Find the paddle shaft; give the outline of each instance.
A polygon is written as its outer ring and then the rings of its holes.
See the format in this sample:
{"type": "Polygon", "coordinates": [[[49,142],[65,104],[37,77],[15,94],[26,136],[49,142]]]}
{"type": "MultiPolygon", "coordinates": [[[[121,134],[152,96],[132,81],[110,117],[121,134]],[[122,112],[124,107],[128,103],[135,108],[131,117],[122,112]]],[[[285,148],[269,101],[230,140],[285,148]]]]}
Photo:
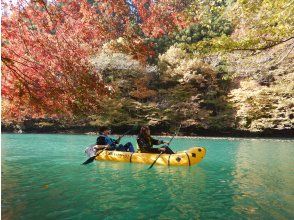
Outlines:
{"type": "Polygon", "coordinates": [[[160,153],[151,165],[148,169],[151,169],[156,162],[163,153],[164,152],[160,152],[160,153]]]}
{"type": "Polygon", "coordinates": [[[179,128],[174,134],[171,139],[168,143],[167,145],[169,146],[172,141],[177,134],[180,130],[181,129],[181,125],[180,124],[179,128]]]}
{"type": "MultiPolygon", "coordinates": [[[[163,151],[161,152],[160,153],[155,160],[148,169],[151,169],[156,162],[163,153],[163,151]]],[[[174,138],[180,130],[181,126],[180,124],[178,131],[174,133],[173,137],[171,139],[167,145],[169,146],[169,145],[174,138]]]]}
{"type": "Polygon", "coordinates": [[[119,140],[126,135],[136,128],[138,126],[133,126],[133,128],[129,130],[124,133],[123,134],[123,135],[119,137],[116,141],[119,143],[119,140]]]}

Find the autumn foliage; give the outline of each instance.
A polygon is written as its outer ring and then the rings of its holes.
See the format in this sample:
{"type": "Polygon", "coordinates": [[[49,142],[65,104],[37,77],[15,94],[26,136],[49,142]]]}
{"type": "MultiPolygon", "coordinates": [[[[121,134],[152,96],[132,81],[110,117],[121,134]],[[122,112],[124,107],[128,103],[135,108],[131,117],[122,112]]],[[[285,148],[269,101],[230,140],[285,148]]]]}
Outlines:
{"type": "Polygon", "coordinates": [[[145,35],[149,37],[160,37],[164,35],[167,35],[172,32],[178,29],[184,28],[187,24],[185,15],[183,11],[190,1],[185,1],[178,0],[174,1],[166,0],[161,1],[141,0],[133,0],[134,3],[138,9],[141,24],[140,25],[145,35]]]}
{"type": "Polygon", "coordinates": [[[99,112],[99,104],[103,97],[110,95],[109,85],[104,82],[100,75],[89,62],[89,57],[99,51],[104,43],[123,37],[125,44],[113,44],[114,50],[119,50],[130,55],[144,63],[149,58],[155,55],[151,45],[145,42],[142,32],[147,36],[159,36],[167,34],[184,23],[178,13],[167,12],[174,6],[169,5],[166,0],[156,4],[152,1],[126,1],[122,0],[110,1],[105,0],[95,1],[80,0],[76,1],[59,0],[47,2],[42,0],[34,1],[19,0],[14,5],[2,3],[3,14],[2,19],[2,95],[5,105],[3,111],[4,117],[17,118],[28,116],[32,117],[57,116],[65,115],[69,116],[99,112]]]}
{"type": "Polygon", "coordinates": [[[292,128],[288,119],[292,119],[292,112],[287,110],[293,105],[283,98],[265,99],[270,93],[286,97],[279,89],[286,79],[292,81],[291,57],[293,46],[293,20],[291,16],[292,8],[289,0],[271,1],[211,0],[67,0],[6,0],[1,2],[2,16],[1,56],[2,70],[2,120],[17,124],[25,119],[51,120],[52,118],[61,123],[101,125],[145,123],[166,125],[180,122],[184,125],[218,129],[238,127],[243,129],[292,128]],[[268,49],[263,58],[245,61],[245,57],[268,49]],[[256,94],[247,100],[248,92],[256,85],[267,86],[256,90],[260,97],[256,94]],[[260,106],[268,107],[268,102],[278,102],[265,115],[260,106]],[[254,98],[256,105],[247,108],[248,102],[252,103],[254,98]],[[278,56],[269,53],[276,51],[280,51],[278,56]],[[284,107],[284,114],[279,113],[284,107]],[[280,122],[278,126],[276,116],[280,122]],[[242,78],[244,83],[239,83],[242,78]]]}

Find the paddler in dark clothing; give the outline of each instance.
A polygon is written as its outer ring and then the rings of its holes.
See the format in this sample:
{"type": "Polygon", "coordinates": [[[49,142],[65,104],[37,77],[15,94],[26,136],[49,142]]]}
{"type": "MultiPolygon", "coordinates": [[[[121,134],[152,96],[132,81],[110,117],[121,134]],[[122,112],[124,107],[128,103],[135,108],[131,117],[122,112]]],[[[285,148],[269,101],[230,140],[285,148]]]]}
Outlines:
{"type": "Polygon", "coordinates": [[[142,126],[140,130],[140,132],[137,139],[137,142],[141,153],[160,153],[162,152],[168,154],[174,154],[174,152],[167,146],[166,146],[159,148],[153,148],[153,145],[167,144],[169,144],[161,140],[157,140],[151,137],[150,134],[150,130],[148,126],[142,126]]]}
{"type": "Polygon", "coordinates": [[[131,142],[126,143],[125,145],[119,144],[121,137],[120,137],[116,140],[109,137],[109,136],[111,133],[111,129],[107,127],[102,127],[100,130],[100,134],[97,138],[96,145],[98,147],[94,147],[97,149],[101,149],[100,145],[109,145],[105,148],[108,150],[110,150],[125,151],[134,152],[134,148],[131,142]]]}

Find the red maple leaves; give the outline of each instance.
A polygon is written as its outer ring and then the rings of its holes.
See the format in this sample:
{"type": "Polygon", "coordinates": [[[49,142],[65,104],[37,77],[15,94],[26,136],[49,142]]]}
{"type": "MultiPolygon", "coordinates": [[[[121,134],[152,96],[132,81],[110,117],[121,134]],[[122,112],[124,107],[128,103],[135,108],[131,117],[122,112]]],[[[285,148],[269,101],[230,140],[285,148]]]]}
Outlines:
{"type": "MultiPolygon", "coordinates": [[[[111,93],[109,89],[89,62],[88,58],[99,50],[104,43],[121,36],[129,43],[116,49],[131,54],[134,58],[145,62],[148,57],[155,55],[151,45],[146,44],[143,37],[139,35],[133,26],[132,12],[124,0],[111,1],[103,0],[90,2],[86,0],[73,1],[61,0],[51,1],[47,3],[42,0],[29,1],[19,0],[16,4],[11,6],[7,14],[2,15],[2,96],[7,103],[3,112],[5,116],[16,119],[27,116],[34,117],[41,117],[46,115],[69,116],[84,114],[92,114],[98,112],[100,100],[111,93]]],[[[164,1],[153,2],[154,1],[132,1],[138,10],[138,14],[142,21],[139,25],[146,36],[159,37],[172,31],[181,26],[180,13],[174,10],[175,7],[168,4],[164,1]]]]}

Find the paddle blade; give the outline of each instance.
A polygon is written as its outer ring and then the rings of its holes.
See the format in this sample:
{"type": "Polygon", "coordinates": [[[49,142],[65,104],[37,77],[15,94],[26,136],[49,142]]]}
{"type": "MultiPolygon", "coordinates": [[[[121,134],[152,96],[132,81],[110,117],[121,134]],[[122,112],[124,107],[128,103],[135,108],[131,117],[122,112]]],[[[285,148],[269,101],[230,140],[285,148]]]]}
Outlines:
{"type": "Polygon", "coordinates": [[[91,163],[95,160],[96,155],[94,156],[93,156],[89,158],[84,162],[81,164],[84,165],[91,163]]]}

